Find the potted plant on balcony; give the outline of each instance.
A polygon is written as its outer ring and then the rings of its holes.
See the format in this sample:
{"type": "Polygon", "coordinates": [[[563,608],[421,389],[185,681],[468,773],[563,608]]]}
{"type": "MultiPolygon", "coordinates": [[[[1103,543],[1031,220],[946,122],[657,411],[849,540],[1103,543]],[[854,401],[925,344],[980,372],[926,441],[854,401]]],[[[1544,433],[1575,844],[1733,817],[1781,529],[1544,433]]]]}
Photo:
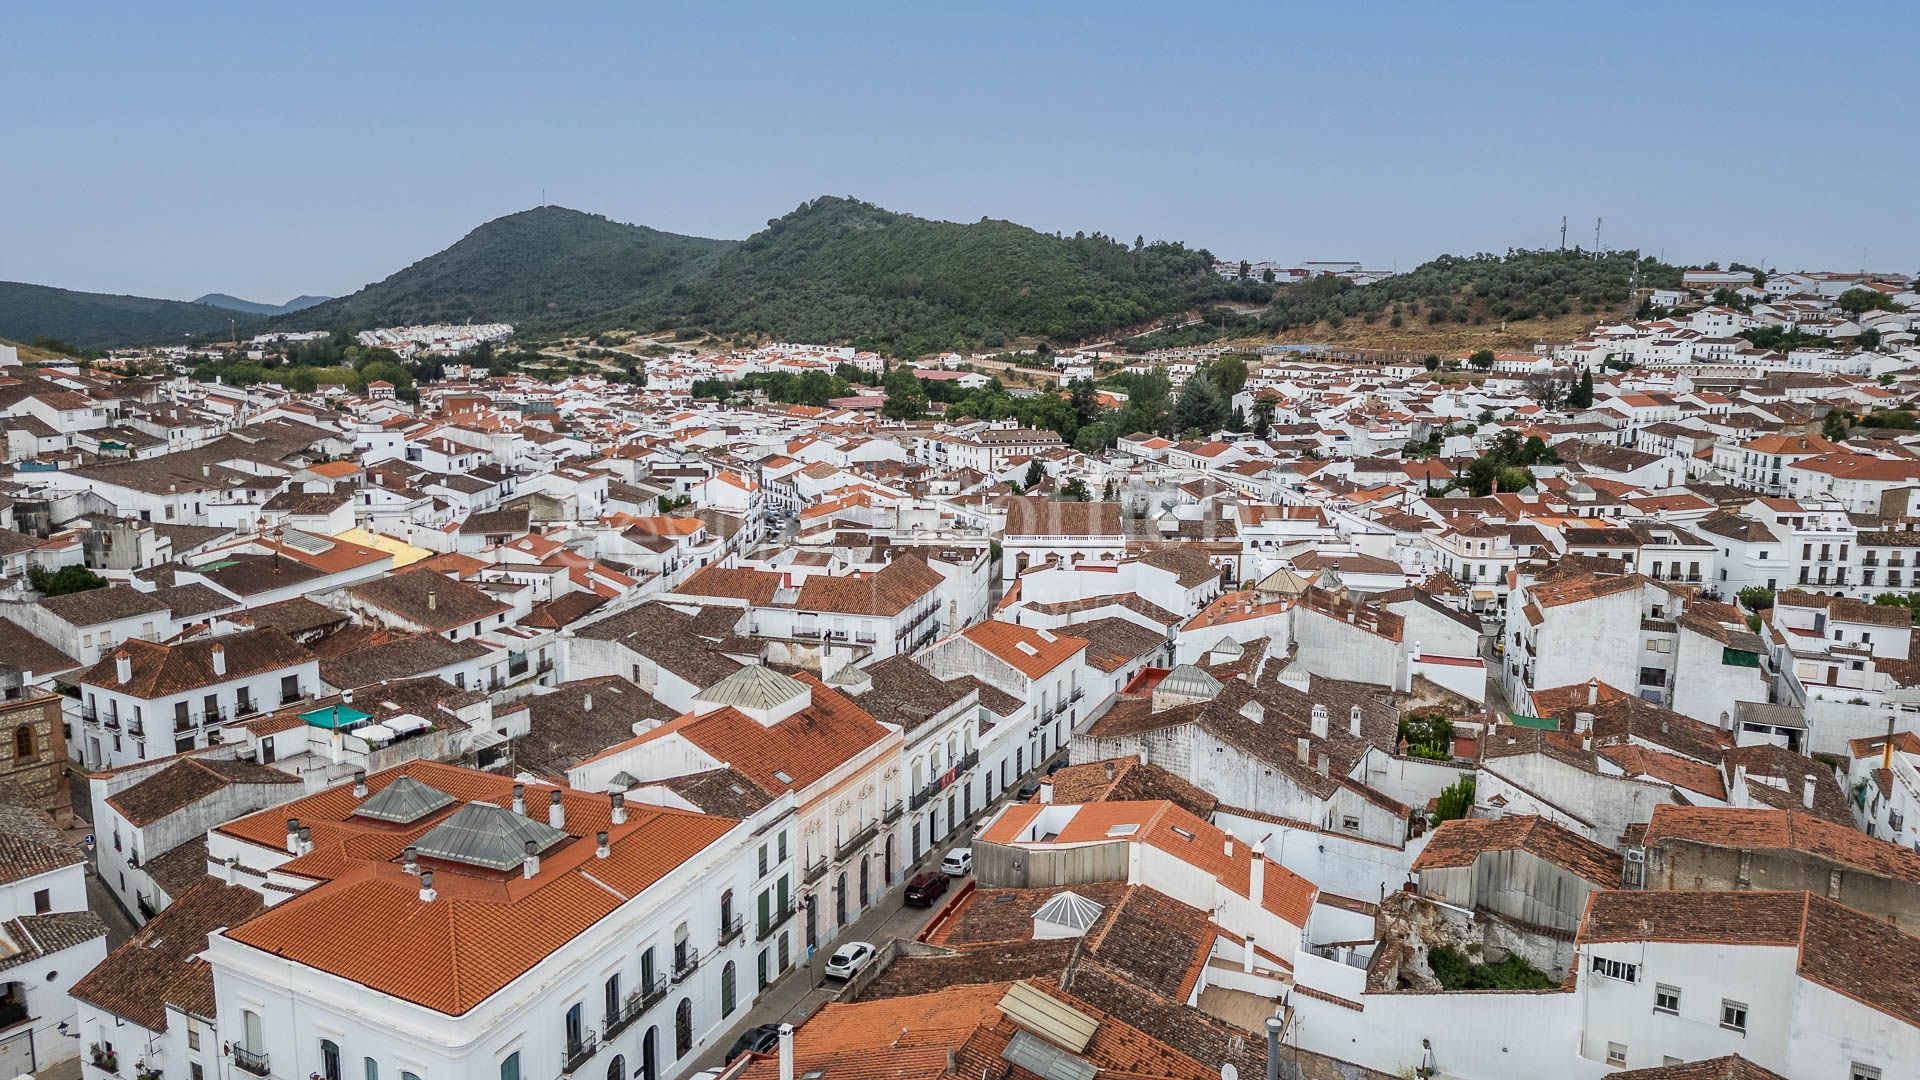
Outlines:
{"type": "Polygon", "coordinates": [[[89,1048],[90,1063],[97,1068],[110,1073],[117,1073],[118,1065],[117,1052],[98,1043],[92,1043],[89,1048]]]}
{"type": "Polygon", "coordinates": [[[136,1064],[135,1080],[163,1080],[163,1074],[162,1069],[149,1065],[143,1061],[136,1064]]]}

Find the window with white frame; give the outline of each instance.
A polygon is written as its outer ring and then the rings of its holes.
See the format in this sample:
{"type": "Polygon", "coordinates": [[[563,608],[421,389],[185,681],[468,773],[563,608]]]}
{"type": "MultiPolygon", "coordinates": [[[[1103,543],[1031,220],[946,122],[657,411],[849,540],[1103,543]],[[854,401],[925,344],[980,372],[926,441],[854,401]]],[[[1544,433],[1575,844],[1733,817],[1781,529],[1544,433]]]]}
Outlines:
{"type": "Polygon", "coordinates": [[[1721,1027],[1742,1033],[1747,1031],[1747,1005],[1727,999],[1722,1000],[1721,1027]]]}
{"type": "Polygon", "coordinates": [[[1609,1042],[1607,1046],[1607,1065],[1625,1066],[1627,1058],[1627,1048],[1624,1044],[1609,1042]]]}
{"type": "Polygon", "coordinates": [[[1858,1062],[1852,1062],[1850,1070],[1850,1080],[1882,1080],[1883,1074],[1880,1068],[1863,1064],[1858,1062]]]}
{"type": "Polygon", "coordinates": [[[1664,984],[1656,985],[1655,1011],[1673,1014],[1678,1014],[1681,994],[1679,988],[1664,984]]]}
{"type": "Polygon", "coordinates": [[[1592,961],[1591,970],[1596,973],[1607,977],[1631,983],[1636,982],[1638,973],[1636,964],[1595,956],[1592,961]]]}

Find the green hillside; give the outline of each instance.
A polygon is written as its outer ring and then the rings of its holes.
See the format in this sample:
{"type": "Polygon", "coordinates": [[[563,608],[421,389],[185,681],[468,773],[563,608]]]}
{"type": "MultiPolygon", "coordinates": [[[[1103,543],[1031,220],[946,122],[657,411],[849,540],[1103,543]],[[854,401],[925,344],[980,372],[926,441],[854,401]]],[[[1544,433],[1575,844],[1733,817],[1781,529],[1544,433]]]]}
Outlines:
{"type": "Polygon", "coordinates": [[[1632,290],[1679,286],[1682,270],[1633,251],[1594,253],[1578,250],[1520,250],[1503,255],[1441,256],[1410,271],[1367,285],[1355,285],[1341,278],[1320,277],[1282,287],[1261,319],[1262,326],[1278,332],[1319,323],[1337,331],[1348,319],[1395,327],[1455,323],[1520,322],[1578,314],[1591,315],[1621,311],[1632,290]]]}
{"type": "Polygon", "coordinates": [[[728,334],[762,334],[776,339],[847,342],[903,355],[974,345],[996,346],[1023,335],[1070,341],[1137,324],[1209,301],[1244,298],[1250,290],[1265,299],[1266,289],[1221,281],[1212,273],[1210,254],[1167,243],[1126,245],[1097,234],[1061,238],[997,219],[964,224],[923,219],[849,199],[819,198],[768,224],[768,228],[710,259],[661,295],[645,297],[621,312],[628,323],[656,328],[689,324],[728,334]]]}
{"type": "Polygon", "coordinates": [[[730,246],[730,242],[667,233],[561,207],[544,206],[488,221],[448,248],[353,293],[280,318],[281,323],[330,329],[446,322],[504,321],[534,333],[603,328],[609,313],[686,272],[704,256],[730,246]]]}
{"type": "Polygon", "coordinates": [[[0,282],[0,337],[29,342],[36,338],[55,338],[85,349],[151,344],[181,343],[190,340],[227,339],[234,319],[244,337],[259,319],[201,304],[132,296],[90,293],[16,282],[0,282]]]}

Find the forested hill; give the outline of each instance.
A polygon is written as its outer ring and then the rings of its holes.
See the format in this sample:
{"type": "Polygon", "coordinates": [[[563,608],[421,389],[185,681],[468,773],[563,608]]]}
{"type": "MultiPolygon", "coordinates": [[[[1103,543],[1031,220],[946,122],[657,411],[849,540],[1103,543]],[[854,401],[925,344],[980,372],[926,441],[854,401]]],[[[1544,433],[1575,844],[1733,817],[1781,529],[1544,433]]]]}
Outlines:
{"type": "Polygon", "coordinates": [[[973,346],[996,347],[1020,336],[1078,340],[1220,300],[1266,298],[1270,287],[1223,282],[1212,272],[1210,254],[1173,243],[1124,243],[1099,235],[1051,236],[1010,222],[988,219],[966,224],[923,219],[844,198],[820,198],[769,224],[766,229],[712,258],[668,294],[649,298],[629,310],[631,323],[643,326],[698,325],[724,333],[757,333],[784,340],[841,341],[902,355],[973,346]]]}
{"type": "Polygon", "coordinates": [[[80,348],[96,349],[130,345],[182,343],[189,340],[226,339],[236,323],[243,336],[259,321],[254,317],[196,303],[132,296],[83,292],[16,282],[0,282],[0,338],[28,341],[40,338],[59,339],[80,348]]]}
{"type": "Polygon", "coordinates": [[[1266,328],[1279,331],[1321,323],[1337,330],[1347,319],[1397,327],[1423,324],[1511,322],[1575,315],[1621,314],[1633,289],[1678,287],[1682,270],[1633,251],[1594,253],[1577,249],[1513,250],[1503,255],[1441,256],[1405,273],[1359,287],[1341,278],[1320,277],[1282,287],[1260,321],[1266,328]]]}
{"type": "Polygon", "coordinates": [[[329,329],[449,322],[508,322],[525,329],[554,333],[612,326],[611,314],[681,278],[707,256],[732,246],[731,242],[668,233],[556,206],[543,206],[488,221],[448,248],[349,295],[280,318],[282,324],[329,329]]]}

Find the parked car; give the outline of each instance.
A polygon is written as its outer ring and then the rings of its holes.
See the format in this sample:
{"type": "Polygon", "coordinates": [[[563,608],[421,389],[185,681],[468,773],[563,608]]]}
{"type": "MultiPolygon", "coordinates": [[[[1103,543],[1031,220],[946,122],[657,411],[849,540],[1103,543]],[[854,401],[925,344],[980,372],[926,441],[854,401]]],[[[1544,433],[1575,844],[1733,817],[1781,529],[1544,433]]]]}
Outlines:
{"type": "Polygon", "coordinates": [[[948,851],[942,861],[940,869],[945,874],[951,876],[963,876],[970,872],[973,855],[970,848],[955,848],[948,851]]]}
{"type": "Polygon", "coordinates": [[[825,976],[830,979],[849,980],[868,964],[876,953],[875,946],[867,942],[851,942],[836,949],[827,963],[825,969],[825,976]]]}
{"type": "Polygon", "coordinates": [[[1028,780],[1017,789],[1016,800],[1022,802],[1029,801],[1039,792],[1039,780],[1028,780]]]}
{"type": "Polygon", "coordinates": [[[1046,770],[1046,775],[1050,777],[1069,765],[1069,756],[1066,754],[1062,754],[1049,763],[1046,770]]]}
{"type": "Polygon", "coordinates": [[[747,1053],[771,1053],[778,1049],[779,1041],[779,1027],[774,1024],[762,1024],[749,1029],[738,1038],[726,1054],[725,1061],[730,1064],[741,1055],[747,1053]]]}
{"type": "Polygon", "coordinates": [[[948,888],[949,878],[943,873],[928,871],[915,876],[908,882],[905,893],[905,903],[912,906],[927,907],[948,888]]]}

